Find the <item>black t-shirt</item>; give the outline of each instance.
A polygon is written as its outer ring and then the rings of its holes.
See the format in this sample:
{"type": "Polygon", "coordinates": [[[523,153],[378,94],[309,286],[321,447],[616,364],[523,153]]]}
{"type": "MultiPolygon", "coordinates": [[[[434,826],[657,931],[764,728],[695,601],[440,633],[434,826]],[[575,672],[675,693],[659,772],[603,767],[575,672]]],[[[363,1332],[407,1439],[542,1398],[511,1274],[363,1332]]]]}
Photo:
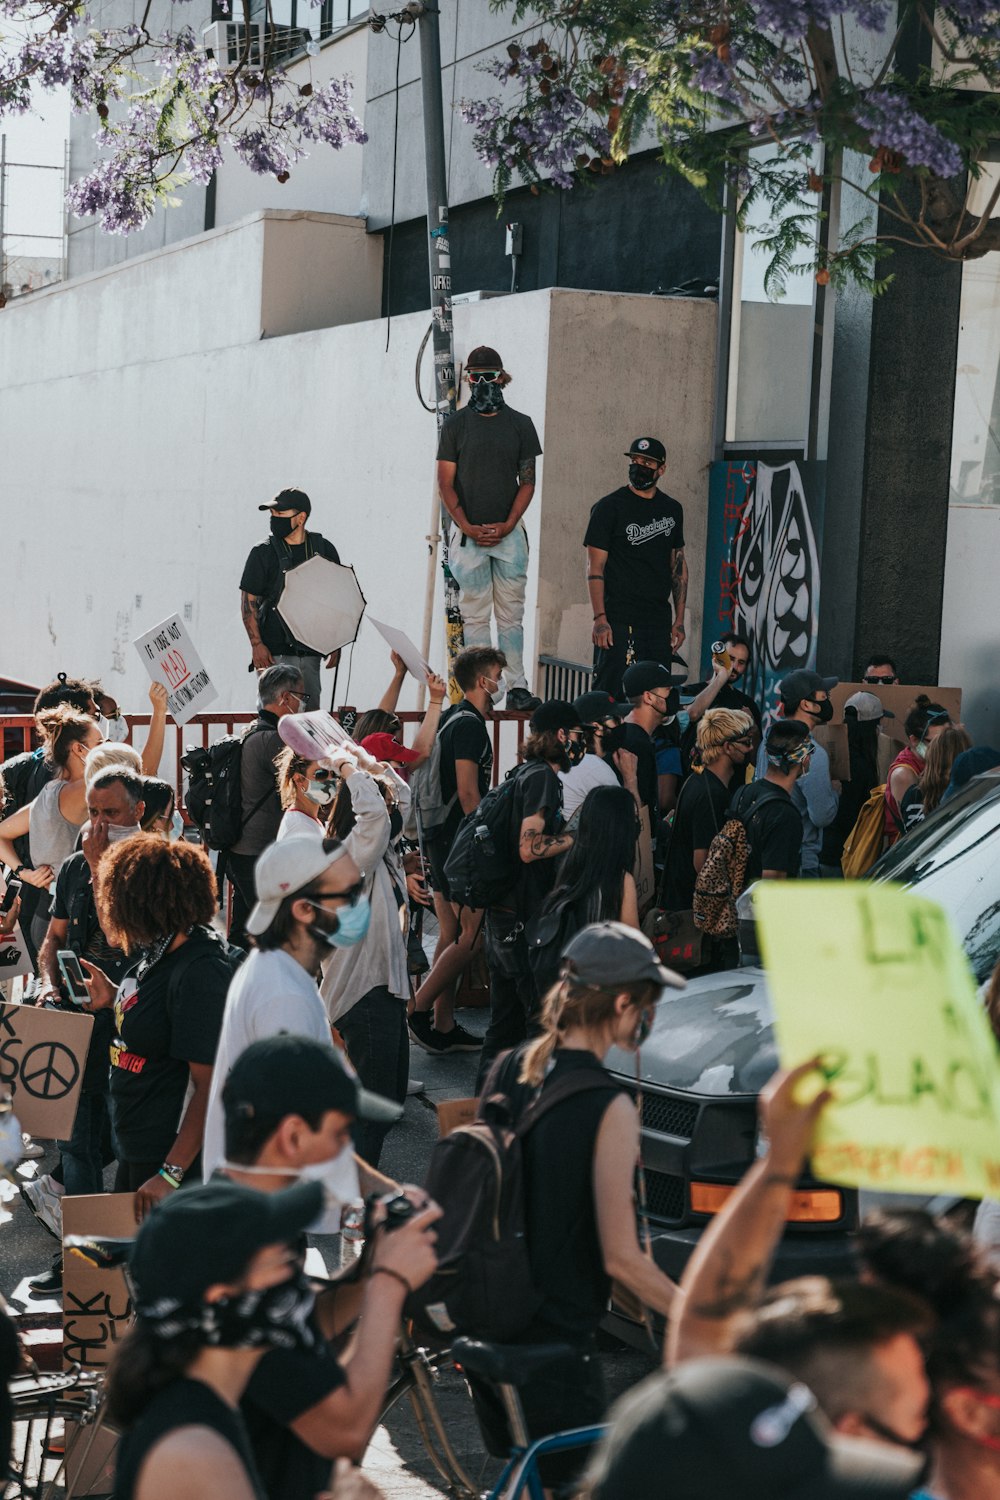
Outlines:
{"type": "Polygon", "coordinates": [[[695,849],[707,849],[725,821],[730,799],[730,789],[709,769],[692,776],[683,785],[678,800],[667,854],[664,905],[668,911],[687,910],[692,904],[696,874],[693,861],[695,849]]]}
{"type": "MultiPolygon", "coordinates": [[[[524,1138],[523,1151],[527,1242],[534,1280],[546,1298],[531,1330],[522,1336],[524,1343],[564,1338],[582,1344],[595,1333],[605,1313],[610,1287],[600,1243],[593,1187],[593,1172],[597,1133],[606,1111],[622,1088],[584,1091],[553,1107],[524,1138]]],[[[515,1120],[535,1097],[535,1088],[517,1082],[524,1046],[499,1059],[494,1079],[483,1092],[501,1092],[511,1099],[515,1120]]],[[[559,1047],[541,1091],[573,1071],[592,1070],[597,1080],[614,1082],[592,1052],[559,1047]]]]}
{"type": "Polygon", "coordinates": [[[603,550],[608,554],[605,570],[605,609],[611,621],[671,617],[671,584],[672,552],[684,548],[683,509],[677,501],[657,490],[651,498],[640,497],[627,484],[598,501],[592,508],[583,544],[603,550]]]}
{"type": "Polygon", "coordinates": [[[117,1032],[110,1050],[113,1124],[124,1162],[164,1161],[176,1137],[189,1081],[189,1063],[210,1065],[214,1062],[232,970],[222,945],[207,929],[195,928],[187,943],[123,980],[114,1008],[117,1032]],[[171,985],[171,977],[183,968],[179,981],[171,985]],[[189,952],[192,942],[199,947],[197,957],[189,952]]]}
{"type": "MultiPolygon", "coordinates": [[[[543,760],[530,760],[515,772],[510,828],[515,853],[519,852],[521,827],[523,820],[540,812],[544,816],[543,832],[548,835],[558,834],[562,824],[562,784],[560,778],[543,760]]],[[[545,898],[553,888],[559,859],[556,855],[548,859],[519,863],[519,873],[512,900],[515,908],[522,919],[540,913],[545,898]]]]}
{"type": "Polygon", "coordinates": [[[243,1418],[202,1380],[179,1377],[154,1396],[133,1426],[124,1433],[118,1447],[113,1494],[113,1500],[133,1500],[142,1467],[149,1453],[161,1439],[171,1432],[184,1427],[207,1427],[218,1433],[233,1449],[246,1471],[248,1482],[258,1500],[267,1500],[256,1471],[243,1418]]]}
{"type": "Polygon", "coordinates": [[[765,780],[759,780],[739,788],[731,803],[731,813],[742,820],[747,830],[750,852],[746,874],[746,884],[762,877],[763,869],[784,871],[789,878],[797,877],[800,869],[802,834],[802,819],[785,789],[765,780]]]}
{"type": "Polygon", "coordinates": [[[467,517],[474,524],[506,521],[519,487],[518,473],[522,463],[539,455],[542,451],[533,422],[528,416],[504,405],[496,415],[484,415],[467,406],[445,420],[440,435],[437,459],[456,463],[455,489],[467,517]]]}
{"type": "MultiPolygon", "coordinates": [[[[480,797],[485,796],[490,787],[493,763],[492,742],[485,718],[473,704],[464,699],[449,708],[442,716],[439,724],[441,797],[444,804],[457,794],[456,760],[474,761],[478,768],[478,784],[480,797]]],[[[464,814],[457,800],[440,831],[433,837],[449,848],[464,814]]]]}
{"type": "Polygon", "coordinates": [[[270,1349],[256,1366],[241,1403],[257,1469],[269,1500],[303,1500],[327,1489],[332,1461],[314,1452],[292,1432],[289,1425],[345,1383],[344,1371],[322,1340],[313,1351],[270,1349]]]}
{"type": "MultiPolygon", "coordinates": [[[[123,951],[109,944],[99,924],[93,893],[91,869],[83,853],[77,852],[64,861],[58,873],[51,914],[54,918],[69,923],[65,946],[101,969],[116,985],[128,968],[129,961],[123,951]]],[[[108,1084],[109,1050],[114,1034],[114,1017],[110,1010],[92,1011],[94,1020],[82,1084],[84,1091],[105,1090],[108,1084]]],[[[60,1008],[72,1013],[81,1013],[64,994],[60,1008]]]]}
{"type": "Polygon", "coordinates": [[[654,837],[660,821],[656,751],[652,737],[639,725],[625,722],[614,733],[615,743],[637,756],[637,776],[640,799],[650,812],[652,833],[654,837]]]}
{"type": "Polygon", "coordinates": [[[315,555],[339,564],[340,558],[336,548],[318,533],[307,532],[305,543],[295,545],[279,542],[289,565],[287,569],[282,568],[275,545],[270,539],[253,547],[248,555],[240,582],[240,589],[266,602],[260,616],[260,634],[264,645],[275,655],[290,654],[321,655],[295,640],[274,610],[284,585],[284,574],[315,555]]]}

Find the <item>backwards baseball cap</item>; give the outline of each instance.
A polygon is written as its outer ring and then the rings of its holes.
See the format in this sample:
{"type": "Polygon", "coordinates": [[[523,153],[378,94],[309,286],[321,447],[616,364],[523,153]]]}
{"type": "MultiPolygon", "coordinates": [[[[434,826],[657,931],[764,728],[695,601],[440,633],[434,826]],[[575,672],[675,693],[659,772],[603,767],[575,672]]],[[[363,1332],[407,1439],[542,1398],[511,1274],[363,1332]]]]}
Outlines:
{"type": "Polygon", "coordinates": [[[258,899],[245,923],[245,931],[257,937],[267,930],[285,899],[303,890],[316,880],[333,864],[348,852],[343,844],[334,839],[319,839],[310,833],[294,835],[271,845],[260,855],[254,870],[254,884],[258,899]]]}
{"type": "Polygon", "coordinates": [[[686,982],[682,977],[659,962],[654,945],[642,932],[617,921],[608,921],[587,925],[575,935],[563,951],[561,974],[585,985],[604,986],[650,981],[662,987],[684,988],[686,982]]]}
{"type": "Polygon", "coordinates": [[[466,369],[503,370],[503,364],[499,353],[494,349],[488,346],[477,346],[468,356],[466,362],[466,369]]]}
{"type": "Polygon", "coordinates": [[[288,1115],[318,1115],[333,1109],[357,1119],[392,1124],[402,1116],[403,1106],[363,1089],[355,1076],[349,1073],[333,1048],[307,1037],[282,1032],[256,1041],[239,1055],[223,1085],[222,1098],[227,1119],[238,1115],[251,1118],[257,1115],[280,1119],[288,1115]]]}
{"type": "Polygon", "coordinates": [[[812,700],[817,691],[831,692],[838,684],[838,677],[824,677],[809,670],[802,669],[791,673],[779,681],[779,696],[786,702],[798,702],[804,699],[812,700]]]}
{"type": "Polygon", "coordinates": [[[820,1412],[812,1390],[783,1371],[755,1360],[732,1358],[709,1358],[687,1361],[671,1372],[652,1376],[628,1394],[613,1410],[608,1435],[591,1472],[593,1500],[660,1500],[668,1473],[670,1500],[715,1500],[719,1495],[739,1495],[741,1500],[903,1500],[915,1487],[926,1464],[922,1456],[897,1445],[839,1436],[820,1412]]]}
{"type": "Polygon", "coordinates": [[[609,693],[595,690],[581,695],[574,700],[572,705],[579,717],[581,724],[590,724],[599,723],[611,716],[622,717],[630,706],[626,705],[624,710],[609,693]]]}
{"type": "Polygon", "coordinates": [[[552,699],[542,703],[532,714],[528,724],[532,733],[550,732],[579,728],[581,724],[580,716],[573,704],[564,700],[552,699]]]}
{"type": "Polygon", "coordinates": [[[259,511],[272,510],[288,510],[298,512],[304,512],[307,516],[311,514],[311,502],[309,496],[303,491],[297,488],[285,488],[276,495],[273,500],[258,507],[259,511]]]}
{"type": "Polygon", "coordinates": [[[636,456],[655,459],[658,464],[666,462],[666,450],[662,442],[652,437],[637,437],[631,444],[625,456],[631,457],[636,456]]]}
{"type": "Polygon", "coordinates": [[[862,722],[870,722],[879,720],[883,718],[895,718],[894,713],[890,710],[885,709],[876,695],[868,692],[859,691],[848,698],[845,703],[845,710],[850,707],[854,709],[858,720],[862,722]]]}
{"type": "Polygon", "coordinates": [[[269,1245],[293,1242],[317,1220],[323,1209],[324,1189],[320,1181],[304,1181],[275,1194],[265,1194],[216,1176],[206,1184],[173,1194],[144,1219],[129,1257],[128,1265],[137,1316],[165,1301],[187,1308],[199,1303],[210,1286],[238,1282],[258,1251],[269,1245]]]}
{"type": "Polygon", "coordinates": [[[647,660],[635,663],[624,672],[622,683],[624,695],[628,699],[638,697],[647,692],[654,691],[658,688],[672,688],[682,683],[685,679],[672,675],[668,667],[656,661],[647,660]]]}
{"type": "Polygon", "coordinates": [[[421,759],[420,753],[402,744],[387,732],[378,732],[367,736],[360,741],[360,746],[379,761],[405,765],[409,765],[421,759]]]}

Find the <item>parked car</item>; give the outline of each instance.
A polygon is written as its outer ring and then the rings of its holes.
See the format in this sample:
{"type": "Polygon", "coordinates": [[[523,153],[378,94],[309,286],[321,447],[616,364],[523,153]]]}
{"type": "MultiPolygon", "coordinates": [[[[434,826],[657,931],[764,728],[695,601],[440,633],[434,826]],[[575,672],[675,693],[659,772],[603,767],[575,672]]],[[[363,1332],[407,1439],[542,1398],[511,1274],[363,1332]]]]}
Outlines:
{"type": "MultiPolygon", "coordinates": [[[[639,1058],[613,1052],[608,1063],[641,1098],[644,1174],[654,1257],[667,1274],[679,1278],[704,1226],[753,1161],[757,1147],[756,1096],[778,1065],[767,976],[754,955],[751,927],[741,968],[692,980],[684,992],[664,998],[639,1058]]],[[[937,902],[952,916],[979,984],[987,980],[1000,954],[1000,777],[989,775],[977,778],[877,861],[868,879],[898,882],[937,902]]],[[[803,1177],[773,1271],[776,1279],[812,1272],[834,1274],[849,1269],[849,1236],[858,1219],[858,1193],[803,1177]]]]}

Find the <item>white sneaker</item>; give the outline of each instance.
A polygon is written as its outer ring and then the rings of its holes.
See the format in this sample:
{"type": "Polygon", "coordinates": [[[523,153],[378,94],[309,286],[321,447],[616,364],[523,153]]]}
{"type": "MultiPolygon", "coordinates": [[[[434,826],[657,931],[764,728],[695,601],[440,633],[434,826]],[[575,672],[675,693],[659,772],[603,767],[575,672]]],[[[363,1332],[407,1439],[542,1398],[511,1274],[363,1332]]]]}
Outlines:
{"type": "Polygon", "coordinates": [[[31,1137],[26,1133],[22,1133],[22,1160],[36,1160],[42,1158],[45,1154],[45,1148],[33,1141],[31,1137]]]}
{"type": "Polygon", "coordinates": [[[62,1236],[62,1187],[54,1181],[48,1173],[34,1181],[20,1184],[21,1195],[37,1221],[50,1233],[59,1240],[62,1236]]]}
{"type": "Polygon", "coordinates": [[[425,1089],[425,1082],[412,1078],[408,1081],[407,1088],[407,1096],[414,1096],[423,1093],[425,1089]]]}

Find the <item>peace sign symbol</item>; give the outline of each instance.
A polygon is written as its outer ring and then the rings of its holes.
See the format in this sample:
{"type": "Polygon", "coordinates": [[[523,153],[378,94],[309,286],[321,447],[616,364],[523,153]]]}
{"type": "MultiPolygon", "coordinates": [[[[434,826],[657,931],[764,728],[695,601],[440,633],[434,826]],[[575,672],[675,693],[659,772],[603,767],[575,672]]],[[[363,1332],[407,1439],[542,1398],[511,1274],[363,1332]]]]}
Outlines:
{"type": "Polygon", "coordinates": [[[27,1092],[37,1098],[53,1101],[61,1099],[70,1093],[80,1073],[80,1064],[74,1053],[62,1043],[51,1041],[34,1044],[23,1056],[20,1071],[20,1082],[27,1092]]]}

